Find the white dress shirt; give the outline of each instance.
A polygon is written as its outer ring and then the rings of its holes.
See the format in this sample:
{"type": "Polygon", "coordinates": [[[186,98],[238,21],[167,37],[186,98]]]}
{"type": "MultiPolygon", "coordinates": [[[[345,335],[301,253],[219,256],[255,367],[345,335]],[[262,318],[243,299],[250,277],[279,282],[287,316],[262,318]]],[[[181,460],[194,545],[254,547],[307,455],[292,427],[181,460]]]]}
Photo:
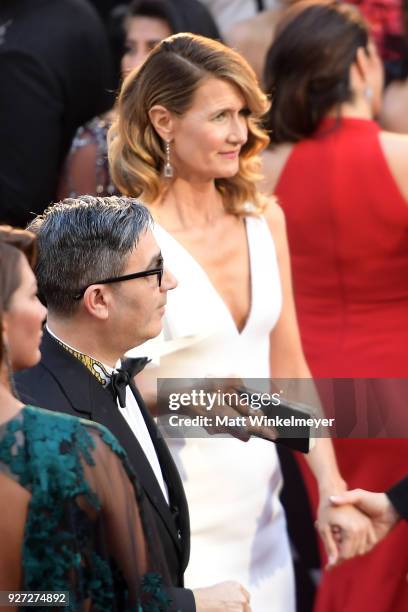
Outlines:
{"type": "MultiPolygon", "coordinates": [[[[119,400],[117,400],[119,411],[131,429],[141,446],[154,473],[166,500],[169,504],[169,498],[167,486],[164,480],[163,476],[157,455],[151,438],[142,414],[130,386],[126,387],[126,407],[121,408],[119,404],[119,400]]],[[[120,367],[120,362],[117,366],[120,367]]],[[[104,367],[108,369],[106,365],[104,367]]]]}

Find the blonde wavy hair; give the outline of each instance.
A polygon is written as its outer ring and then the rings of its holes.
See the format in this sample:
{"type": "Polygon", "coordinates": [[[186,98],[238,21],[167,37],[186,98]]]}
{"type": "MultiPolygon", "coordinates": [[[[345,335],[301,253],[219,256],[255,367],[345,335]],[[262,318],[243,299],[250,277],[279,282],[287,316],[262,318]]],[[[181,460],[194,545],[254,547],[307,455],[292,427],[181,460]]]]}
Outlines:
{"type": "Polygon", "coordinates": [[[244,98],[250,113],[248,117],[248,140],[241,149],[238,172],[234,177],[215,179],[216,187],[222,195],[225,209],[232,214],[242,215],[250,213],[259,214],[265,209],[266,199],[257,192],[256,183],[260,177],[260,161],[258,154],[270,143],[267,134],[260,126],[261,119],[270,107],[267,98],[260,88],[253,70],[239,54],[221,43],[201,36],[183,33],[170,36],[157,45],[142,65],[125,79],[117,101],[115,119],[108,134],[110,171],[114,181],[123,194],[134,197],[141,197],[145,203],[151,204],[161,195],[166,185],[162,178],[162,170],[165,158],[163,142],[150,121],[149,110],[155,105],[163,105],[169,112],[181,116],[191,107],[195,92],[204,79],[211,77],[225,80],[237,87],[244,98]],[[249,211],[246,202],[252,203],[253,209],[249,211]]]}

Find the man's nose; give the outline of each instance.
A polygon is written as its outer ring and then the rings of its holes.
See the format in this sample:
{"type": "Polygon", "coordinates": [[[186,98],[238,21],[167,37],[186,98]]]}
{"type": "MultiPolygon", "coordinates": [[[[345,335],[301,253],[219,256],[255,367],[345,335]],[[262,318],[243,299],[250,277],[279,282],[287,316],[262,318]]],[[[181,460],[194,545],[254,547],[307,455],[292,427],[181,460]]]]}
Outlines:
{"type": "Polygon", "coordinates": [[[161,289],[162,291],[166,291],[171,290],[177,287],[178,283],[177,279],[176,278],[169,269],[165,268],[163,274],[162,282],[161,285],[161,289]]]}

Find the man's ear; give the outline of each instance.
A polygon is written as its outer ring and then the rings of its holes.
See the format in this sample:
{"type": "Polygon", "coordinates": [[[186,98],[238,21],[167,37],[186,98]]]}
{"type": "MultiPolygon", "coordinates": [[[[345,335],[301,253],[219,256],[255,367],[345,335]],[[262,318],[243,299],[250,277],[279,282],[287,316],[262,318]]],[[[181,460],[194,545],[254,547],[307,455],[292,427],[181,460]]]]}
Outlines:
{"type": "Polygon", "coordinates": [[[149,117],[152,124],[158,134],[163,140],[168,141],[172,140],[173,132],[173,120],[172,115],[164,106],[160,105],[154,105],[149,111],[149,117]]]}
{"type": "Polygon", "coordinates": [[[83,297],[83,304],[88,314],[100,320],[108,320],[111,301],[111,294],[109,288],[105,285],[91,285],[86,290],[83,297]]]}

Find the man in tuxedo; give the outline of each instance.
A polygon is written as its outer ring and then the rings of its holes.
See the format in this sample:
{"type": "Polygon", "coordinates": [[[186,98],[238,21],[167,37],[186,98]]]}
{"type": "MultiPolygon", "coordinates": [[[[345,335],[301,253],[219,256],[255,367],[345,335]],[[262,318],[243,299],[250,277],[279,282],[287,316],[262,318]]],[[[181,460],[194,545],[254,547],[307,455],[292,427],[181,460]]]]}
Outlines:
{"type": "Polygon", "coordinates": [[[160,333],[166,301],[167,291],[176,287],[176,281],[169,271],[163,268],[163,260],[151,229],[152,220],[146,208],[129,198],[99,198],[85,196],[76,200],[68,199],[51,207],[29,226],[38,236],[37,276],[40,293],[47,303],[48,317],[41,344],[41,361],[36,367],[16,375],[17,388],[23,401],[49,409],[67,413],[98,422],[109,428],[123,446],[145,492],[155,518],[173,586],[169,593],[175,610],[216,612],[225,609],[226,603],[231,602],[236,610],[249,611],[249,596],[241,586],[235,583],[225,583],[192,591],[183,588],[183,574],[188,563],[190,542],[188,508],[181,480],[167,447],[133,382],[133,377],[144,364],[143,360],[119,361],[125,352],[160,333]]]}
{"type": "Polygon", "coordinates": [[[23,227],[47,206],[55,197],[61,168],[77,128],[112,106],[112,75],[111,56],[107,36],[99,16],[87,0],[0,0],[0,72],[1,76],[0,101],[0,222],[23,227]]]}

